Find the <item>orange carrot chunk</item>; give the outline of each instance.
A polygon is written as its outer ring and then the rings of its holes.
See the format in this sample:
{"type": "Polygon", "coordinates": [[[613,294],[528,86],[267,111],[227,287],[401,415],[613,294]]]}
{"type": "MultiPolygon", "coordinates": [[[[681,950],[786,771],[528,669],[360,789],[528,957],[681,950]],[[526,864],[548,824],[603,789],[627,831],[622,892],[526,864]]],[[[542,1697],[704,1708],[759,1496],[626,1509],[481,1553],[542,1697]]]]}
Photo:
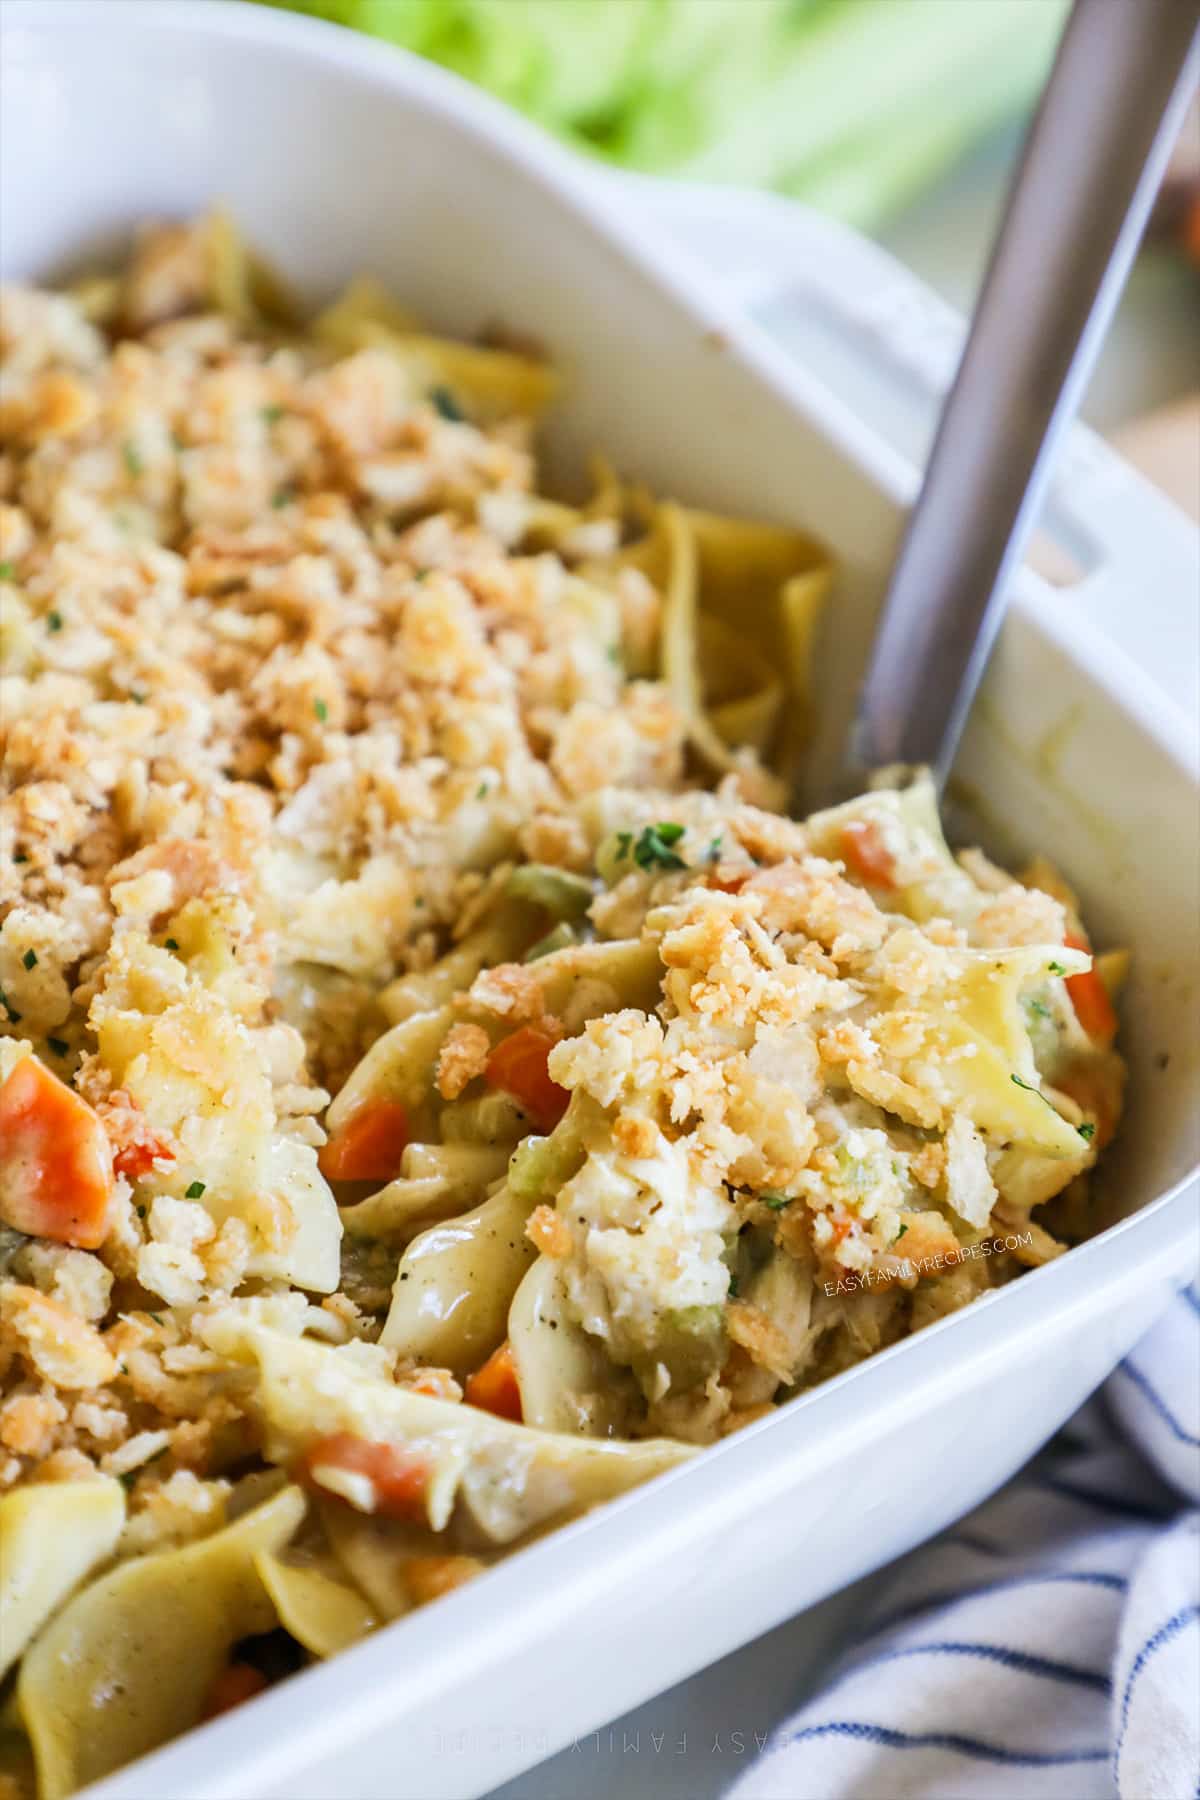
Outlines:
{"type": "Polygon", "coordinates": [[[106,1235],[113,1182],[111,1148],[99,1117],[81,1097],[30,1055],[17,1063],[0,1089],[0,1136],[5,1150],[0,1171],[0,1220],[22,1232],[84,1249],[98,1249],[106,1235]]]}
{"type": "Polygon", "coordinates": [[[171,1143],[148,1131],[137,1142],[128,1144],[116,1151],[113,1157],[114,1170],[132,1182],[149,1173],[157,1160],[174,1160],[175,1152],[171,1143]]]}
{"type": "Polygon", "coordinates": [[[402,1154],[410,1138],[407,1111],[399,1101],[377,1099],[366,1102],[354,1111],[344,1125],[332,1135],[319,1153],[319,1167],[327,1179],[342,1181],[388,1181],[397,1174],[402,1154]]]}
{"type": "Polygon", "coordinates": [[[489,1087],[509,1093],[543,1133],[551,1132],[566,1112],[570,1097],[568,1092],[551,1078],[546,1062],[556,1040],[538,1026],[526,1025],[502,1040],[493,1051],[486,1066],[485,1079],[489,1087]]]}
{"type": "Polygon", "coordinates": [[[468,1377],[464,1389],[464,1397],[467,1403],[512,1421],[521,1422],[523,1415],[521,1394],[511,1347],[507,1339],[485,1362],[482,1366],[468,1377]]]}
{"type": "Polygon", "coordinates": [[[204,1720],[212,1719],[235,1708],[265,1689],[268,1684],[265,1675],[251,1664],[243,1662],[233,1662],[220,1671],[213,1682],[206,1697],[201,1715],[204,1720]]]}
{"type": "MultiPolygon", "coordinates": [[[[1110,1044],[1115,1036],[1118,1022],[1110,997],[1099,974],[1094,967],[1088,971],[1066,977],[1065,985],[1079,1023],[1088,1036],[1104,1045],[1110,1044]]],[[[1065,939],[1066,946],[1090,952],[1090,945],[1085,936],[1069,931],[1065,939]]]]}
{"type": "Polygon", "coordinates": [[[851,871],[868,886],[889,889],[895,887],[895,859],[883,840],[879,826],[872,820],[851,820],[841,829],[839,844],[841,855],[851,871]]]}
{"type": "Polygon", "coordinates": [[[364,1477],[373,1489],[374,1513],[412,1523],[427,1523],[426,1496],[432,1471],[424,1457],[406,1446],[375,1442],[342,1431],[318,1441],[304,1456],[298,1474],[306,1483],[337,1492],[334,1486],[322,1480],[323,1471],[364,1477]]]}

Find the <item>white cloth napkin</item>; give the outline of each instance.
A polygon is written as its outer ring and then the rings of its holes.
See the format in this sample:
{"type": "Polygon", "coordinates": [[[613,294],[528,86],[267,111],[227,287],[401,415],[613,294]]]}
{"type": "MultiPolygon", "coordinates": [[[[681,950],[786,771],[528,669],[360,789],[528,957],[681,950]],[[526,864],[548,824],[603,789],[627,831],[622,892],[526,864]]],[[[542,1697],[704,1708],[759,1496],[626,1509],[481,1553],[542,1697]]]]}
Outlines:
{"type": "Polygon", "coordinates": [[[854,1647],[838,1662],[825,1688],[777,1732],[728,1800],[1115,1800],[1200,1800],[1200,1289],[1193,1283],[1042,1456],[997,1496],[904,1563],[854,1647]]]}

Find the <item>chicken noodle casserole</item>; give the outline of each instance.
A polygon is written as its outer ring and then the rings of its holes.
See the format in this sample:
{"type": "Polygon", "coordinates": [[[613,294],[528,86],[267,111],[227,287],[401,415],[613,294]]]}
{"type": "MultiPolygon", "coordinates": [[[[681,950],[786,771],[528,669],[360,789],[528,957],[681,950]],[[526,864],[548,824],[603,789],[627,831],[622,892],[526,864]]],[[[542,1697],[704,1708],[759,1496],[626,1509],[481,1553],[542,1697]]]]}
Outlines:
{"type": "Polygon", "coordinates": [[[555,380],[526,352],[433,339],[365,280],[303,330],[220,216],[142,233],[125,271],[60,294],[14,287],[4,300],[0,535],[6,772],[0,948],[1,1277],[0,1558],[7,1699],[0,1792],[52,1800],[472,1577],[499,1557],[1061,1250],[1088,1229],[1087,1174],[1118,1120],[1122,1065],[1112,1046],[1120,956],[1093,959],[1070,892],[1047,864],[1013,879],[976,852],[948,853],[927,779],[900,780],[800,823],[785,816],[786,780],[803,750],[807,649],[829,569],[803,534],[658,503],[598,469],[594,498],[579,508],[540,496],[531,434],[555,380]]]}

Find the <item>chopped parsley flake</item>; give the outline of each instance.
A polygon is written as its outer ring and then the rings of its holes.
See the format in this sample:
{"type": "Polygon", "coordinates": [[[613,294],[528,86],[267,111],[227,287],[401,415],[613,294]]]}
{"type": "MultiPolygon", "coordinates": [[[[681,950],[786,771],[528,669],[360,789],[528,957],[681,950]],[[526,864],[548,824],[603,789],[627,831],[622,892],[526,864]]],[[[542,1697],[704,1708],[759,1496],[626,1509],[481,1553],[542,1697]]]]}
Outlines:
{"type": "Polygon", "coordinates": [[[138,1217],[144,1219],[147,1213],[147,1207],[143,1204],[138,1204],[135,1209],[138,1217]]]}
{"type": "Polygon", "coordinates": [[[736,1273],[731,1273],[729,1280],[728,1291],[728,1296],[731,1300],[737,1298],[739,1293],[739,1285],[736,1273]]]}
{"type": "Polygon", "coordinates": [[[46,1041],[49,1049],[58,1056],[66,1056],[70,1050],[67,1042],[55,1036],[49,1036],[46,1041]]]}
{"type": "Polygon", "coordinates": [[[186,1199],[198,1199],[203,1195],[206,1189],[206,1184],[199,1180],[194,1180],[188,1187],[185,1192],[186,1199]]]}
{"type": "Polygon", "coordinates": [[[128,1492],[132,1491],[137,1478],[138,1471],[128,1471],[121,1474],[118,1478],[124,1489],[128,1492]]]}
{"type": "Polygon", "coordinates": [[[147,1314],[155,1323],[161,1326],[164,1322],[161,1313],[151,1311],[147,1314]]]}
{"type": "Polygon", "coordinates": [[[38,965],[38,958],[36,952],[31,948],[26,950],[22,957],[22,965],[28,972],[38,965]]]}
{"type": "Polygon", "coordinates": [[[450,390],[442,384],[431,390],[430,400],[440,417],[450,422],[464,422],[466,417],[450,390]]]}
{"type": "Polygon", "coordinates": [[[1057,1110],[1048,1096],[1037,1087],[1026,1082],[1013,1072],[1009,1078],[1014,1084],[1041,1099],[1058,1116],[1057,1110]]]}
{"type": "Polygon", "coordinates": [[[131,690],[129,698],[132,703],[139,705],[145,704],[146,700],[145,694],[139,691],[131,690]]]}
{"type": "Polygon", "coordinates": [[[51,610],[47,615],[47,624],[48,628],[51,632],[55,633],[61,630],[63,625],[62,615],[56,610],[51,610]]]}
{"type": "Polygon", "coordinates": [[[717,862],[720,858],[723,840],[719,834],[711,839],[705,851],[705,860],[711,863],[717,862]]]}
{"type": "Polygon", "coordinates": [[[1095,1135],[1096,1127],[1093,1122],[1088,1121],[1081,1124],[1077,1127],[1078,1133],[1085,1141],[1091,1142],[1095,1135]]]}
{"type": "Polygon", "coordinates": [[[138,478],[144,471],[144,462],[135,445],[131,442],[126,442],[122,451],[123,460],[127,471],[131,477],[138,478]]]}
{"type": "Polygon", "coordinates": [[[277,510],[287,505],[293,497],[290,490],[286,487],[281,487],[275,491],[271,498],[270,504],[272,508],[277,510]]]}
{"type": "Polygon", "coordinates": [[[781,1211],[792,1202],[793,1196],[772,1190],[765,1190],[759,1196],[763,1204],[773,1211],[781,1211]]]}
{"type": "Polygon", "coordinates": [[[0,989],[0,1006],[6,1015],[8,1022],[15,1025],[20,1022],[22,1014],[11,1005],[2,989],[0,989]]]}
{"type": "Polygon", "coordinates": [[[15,580],[15,566],[13,562],[8,560],[0,561],[0,580],[7,582],[11,582],[15,580]]]}
{"type": "Polygon", "coordinates": [[[1029,1010],[1035,1015],[1041,1018],[1048,1019],[1052,1016],[1049,1008],[1045,1003],[1035,998],[1028,1001],[1029,1010]]]}
{"type": "Polygon", "coordinates": [[[901,1238],[905,1235],[909,1228],[907,1223],[902,1223],[893,1242],[899,1242],[901,1238]]]}
{"type": "Polygon", "coordinates": [[[284,409],[282,405],[276,404],[268,404],[261,409],[261,416],[266,425],[274,425],[284,416],[284,409]]]}
{"type": "Polygon", "coordinates": [[[475,798],[478,800],[485,798],[488,793],[488,784],[482,781],[476,789],[475,798]]]}
{"type": "Polygon", "coordinates": [[[14,853],[12,860],[14,864],[26,864],[29,860],[27,853],[19,851],[14,853]]]}
{"type": "Polygon", "coordinates": [[[633,842],[633,836],[632,832],[623,831],[618,833],[616,858],[619,862],[629,856],[633,842]]]}
{"type": "Polygon", "coordinates": [[[180,949],[178,942],[174,937],[170,937],[165,940],[164,947],[172,952],[176,952],[180,949]]]}
{"type": "Polygon", "coordinates": [[[1049,972],[1054,975],[1059,976],[1066,976],[1066,967],[1057,961],[1051,961],[1048,965],[1049,972]]]}
{"type": "Polygon", "coordinates": [[[681,870],[687,867],[686,862],[671,848],[684,836],[684,825],[674,822],[668,821],[645,827],[638,837],[633,852],[635,862],[643,869],[681,870]]]}
{"type": "Polygon", "coordinates": [[[327,703],[321,698],[314,699],[314,712],[317,720],[323,723],[327,721],[328,715],[328,710],[327,703]]]}

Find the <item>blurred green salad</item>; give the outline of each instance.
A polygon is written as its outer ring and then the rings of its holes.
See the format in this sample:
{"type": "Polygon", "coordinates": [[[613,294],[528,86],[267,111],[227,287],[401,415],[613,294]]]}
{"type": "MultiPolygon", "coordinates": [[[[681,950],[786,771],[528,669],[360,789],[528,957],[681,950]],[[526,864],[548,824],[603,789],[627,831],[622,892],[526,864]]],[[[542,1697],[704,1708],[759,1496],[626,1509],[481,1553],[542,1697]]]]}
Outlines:
{"type": "Polygon", "coordinates": [[[432,59],[484,87],[567,139],[627,167],[699,179],[776,187],[868,228],[938,175],[976,138],[1028,105],[1047,69],[1065,12],[1065,0],[271,0],[361,30],[432,59]]]}

